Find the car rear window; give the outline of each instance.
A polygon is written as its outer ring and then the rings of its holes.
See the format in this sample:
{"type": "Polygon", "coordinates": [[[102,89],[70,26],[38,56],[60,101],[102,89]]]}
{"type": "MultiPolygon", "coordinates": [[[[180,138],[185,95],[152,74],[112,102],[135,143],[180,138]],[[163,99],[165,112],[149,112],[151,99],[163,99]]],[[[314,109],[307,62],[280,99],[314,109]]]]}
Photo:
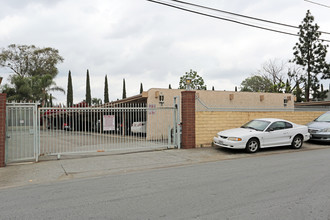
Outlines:
{"type": "Polygon", "coordinates": [[[286,128],[292,128],[293,126],[291,123],[285,122],[286,128]]]}

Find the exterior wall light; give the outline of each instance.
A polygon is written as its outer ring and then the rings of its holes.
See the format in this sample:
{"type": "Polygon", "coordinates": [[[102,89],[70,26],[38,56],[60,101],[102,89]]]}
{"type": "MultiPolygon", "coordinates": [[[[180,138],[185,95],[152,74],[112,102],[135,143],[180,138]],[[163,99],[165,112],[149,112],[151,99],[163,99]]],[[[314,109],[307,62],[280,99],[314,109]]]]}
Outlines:
{"type": "Polygon", "coordinates": [[[191,85],[192,79],[189,77],[187,77],[185,81],[186,81],[186,90],[191,90],[191,85]]]}

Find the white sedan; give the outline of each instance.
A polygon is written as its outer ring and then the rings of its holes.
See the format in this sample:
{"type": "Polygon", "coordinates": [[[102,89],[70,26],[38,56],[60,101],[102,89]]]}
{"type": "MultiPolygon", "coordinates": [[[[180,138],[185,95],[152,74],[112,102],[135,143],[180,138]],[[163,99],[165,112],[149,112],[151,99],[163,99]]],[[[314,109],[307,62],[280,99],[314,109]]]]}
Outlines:
{"type": "Polygon", "coordinates": [[[249,122],[239,128],[231,129],[219,132],[213,140],[215,145],[217,146],[234,149],[245,149],[248,153],[253,153],[257,152],[259,148],[264,148],[282,146],[286,146],[291,145],[292,148],[297,149],[301,148],[303,141],[307,141],[310,137],[307,126],[301,125],[296,124],[285,120],[272,118],[264,118],[260,119],[256,119],[249,122]]]}
{"type": "Polygon", "coordinates": [[[133,122],[132,126],[131,127],[131,132],[134,133],[146,133],[146,122],[133,122]]]}

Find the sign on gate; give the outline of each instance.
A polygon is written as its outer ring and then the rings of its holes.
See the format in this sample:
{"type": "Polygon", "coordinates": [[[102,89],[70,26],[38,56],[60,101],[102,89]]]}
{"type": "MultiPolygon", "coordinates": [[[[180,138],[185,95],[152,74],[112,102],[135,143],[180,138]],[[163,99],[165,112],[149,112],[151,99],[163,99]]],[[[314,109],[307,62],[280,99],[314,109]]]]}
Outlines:
{"type": "Polygon", "coordinates": [[[103,118],[103,130],[106,131],[115,130],[115,116],[113,115],[104,115],[103,118]]]}

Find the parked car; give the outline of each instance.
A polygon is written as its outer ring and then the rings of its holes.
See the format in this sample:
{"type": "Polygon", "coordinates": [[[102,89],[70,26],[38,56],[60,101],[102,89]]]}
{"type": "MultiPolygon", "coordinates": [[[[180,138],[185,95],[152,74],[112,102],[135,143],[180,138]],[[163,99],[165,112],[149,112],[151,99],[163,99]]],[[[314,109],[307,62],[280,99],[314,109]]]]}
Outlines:
{"type": "Polygon", "coordinates": [[[330,111],[323,114],[317,118],[313,121],[307,124],[309,132],[311,135],[310,141],[311,140],[313,140],[326,142],[330,142],[330,111]]]}
{"type": "Polygon", "coordinates": [[[213,140],[215,145],[217,146],[234,149],[245,149],[248,153],[253,153],[257,152],[260,148],[264,148],[291,145],[292,148],[297,149],[301,148],[303,141],[307,141],[310,137],[307,126],[303,125],[299,125],[285,120],[273,118],[263,118],[261,119],[257,119],[250,121],[244,125],[239,128],[231,129],[219,132],[213,140]]]}
{"type": "Polygon", "coordinates": [[[63,123],[63,130],[70,131],[71,131],[71,128],[69,124],[67,123],[63,123]]]}
{"type": "Polygon", "coordinates": [[[146,133],[146,122],[133,122],[132,126],[131,127],[131,132],[134,133],[142,133],[142,134],[146,133]]]}

